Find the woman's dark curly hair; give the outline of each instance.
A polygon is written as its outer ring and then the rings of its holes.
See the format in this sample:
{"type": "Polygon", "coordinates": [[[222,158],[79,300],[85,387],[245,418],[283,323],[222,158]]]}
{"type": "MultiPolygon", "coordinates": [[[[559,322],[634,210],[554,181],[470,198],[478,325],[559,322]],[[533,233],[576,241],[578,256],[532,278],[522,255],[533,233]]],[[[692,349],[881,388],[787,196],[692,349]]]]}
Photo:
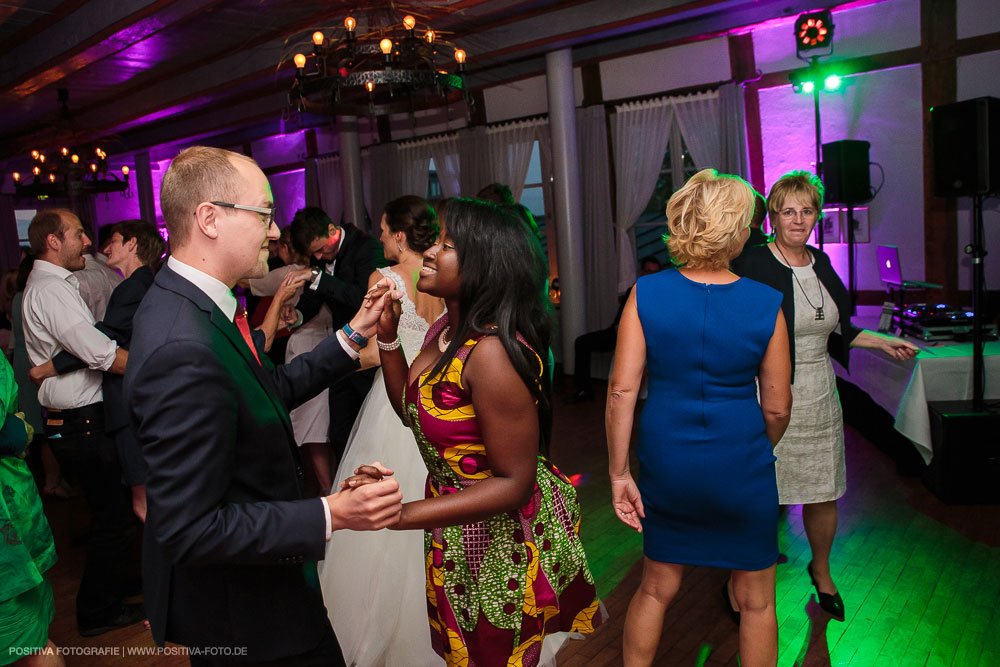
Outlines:
{"type": "Polygon", "coordinates": [[[405,195],[387,203],[384,210],[386,222],[390,232],[405,232],[408,247],[418,253],[422,253],[434,243],[437,237],[439,229],[437,222],[437,216],[433,207],[422,197],[411,195],[405,195]]]}
{"type": "Polygon", "coordinates": [[[466,340],[482,333],[498,336],[518,374],[538,402],[540,425],[540,444],[543,454],[547,451],[547,436],[551,420],[551,389],[549,359],[551,316],[547,291],[547,265],[540,242],[512,207],[493,204],[480,200],[456,198],[448,201],[443,217],[445,229],[456,247],[461,281],[459,292],[459,317],[451,343],[428,377],[434,377],[441,373],[466,340]],[[518,341],[518,334],[528,343],[529,349],[518,341]]]}

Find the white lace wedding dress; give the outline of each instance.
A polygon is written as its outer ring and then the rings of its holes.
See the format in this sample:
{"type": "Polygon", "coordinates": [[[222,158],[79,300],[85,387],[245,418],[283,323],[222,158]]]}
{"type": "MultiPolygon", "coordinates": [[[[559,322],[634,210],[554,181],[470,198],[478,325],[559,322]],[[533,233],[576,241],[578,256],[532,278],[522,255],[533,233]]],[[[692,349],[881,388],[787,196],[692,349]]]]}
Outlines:
{"type": "MultiPolygon", "coordinates": [[[[336,531],[327,546],[325,560],[319,563],[319,578],[325,603],[348,666],[367,667],[418,667],[443,665],[445,661],[432,650],[427,614],[423,535],[420,530],[364,532],[336,531]]],[[[403,424],[390,406],[380,369],[352,429],[345,452],[334,479],[335,483],[352,475],[357,466],[379,460],[394,471],[405,502],[423,498],[427,471],[410,430],[403,424]]],[[[398,331],[408,365],[419,352],[429,326],[417,313],[413,302],[404,295],[398,331]]],[[[391,277],[405,293],[404,281],[391,269],[380,268],[380,272],[391,277]]]]}

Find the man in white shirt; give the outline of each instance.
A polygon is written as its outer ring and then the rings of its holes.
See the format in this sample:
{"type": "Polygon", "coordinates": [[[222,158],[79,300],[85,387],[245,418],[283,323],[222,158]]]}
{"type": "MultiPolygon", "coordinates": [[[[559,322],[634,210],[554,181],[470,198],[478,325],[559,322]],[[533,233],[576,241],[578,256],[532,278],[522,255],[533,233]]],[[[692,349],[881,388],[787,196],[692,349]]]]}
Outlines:
{"type": "Polygon", "coordinates": [[[101,371],[123,374],[128,354],[94,327],[95,319],[79,293],[77,276],[71,272],[83,268],[84,256],[91,244],[77,216],[65,208],[39,211],[29,226],[29,240],[36,258],[24,292],[22,310],[26,350],[33,366],[50,361],[59,351],[68,350],[89,367],[43,381],[37,395],[45,411],[45,430],[52,450],[64,469],[78,476],[92,515],[92,534],[76,604],[78,630],[82,636],[92,636],[143,620],[145,613],[141,604],[123,605],[121,601],[125,585],[122,574],[136,528],[127,489],[122,485],[115,444],[105,435],[101,371]]]}
{"type": "Polygon", "coordinates": [[[103,321],[108,303],[113,290],[122,282],[123,278],[118,272],[107,266],[107,252],[116,225],[111,224],[102,226],[98,231],[99,239],[96,255],[87,252],[84,256],[85,264],[84,268],[74,272],[79,281],[79,291],[84,301],[90,309],[96,321],[103,321]]]}
{"type": "Polygon", "coordinates": [[[288,364],[276,367],[257,349],[231,290],[238,280],[267,275],[268,240],[278,238],[271,191],[265,175],[251,158],[216,148],[191,147],[178,154],[163,177],[160,200],[173,254],[157,275],[135,316],[124,392],[147,467],[147,510],[143,552],[144,592],[154,639],[160,645],[169,640],[192,648],[191,665],[230,664],[228,659],[212,660],[213,655],[239,655],[242,663],[298,666],[345,664],[318,591],[308,585],[301,563],[324,558],[326,541],[336,529],[374,530],[395,524],[401,510],[401,496],[394,478],[339,491],[323,498],[302,499],[301,470],[288,411],[358,368],[357,352],[374,329],[384,301],[373,294],[350,322],[350,330],[340,331],[288,364]],[[230,653],[209,653],[225,647],[230,653]]]}

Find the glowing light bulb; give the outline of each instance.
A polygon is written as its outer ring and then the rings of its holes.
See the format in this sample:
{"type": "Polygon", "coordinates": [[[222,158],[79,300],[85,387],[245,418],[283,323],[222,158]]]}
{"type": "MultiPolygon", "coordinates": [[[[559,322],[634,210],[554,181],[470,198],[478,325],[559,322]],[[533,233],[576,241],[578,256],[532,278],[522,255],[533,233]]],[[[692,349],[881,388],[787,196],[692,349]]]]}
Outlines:
{"type": "Polygon", "coordinates": [[[391,52],[393,47],[393,43],[391,39],[387,38],[383,38],[379,43],[379,47],[381,51],[384,55],[389,55],[391,52]]]}
{"type": "Polygon", "coordinates": [[[814,82],[810,81],[806,81],[802,83],[802,91],[808,94],[814,92],[815,88],[814,82]]]}
{"type": "Polygon", "coordinates": [[[38,159],[39,155],[40,155],[39,151],[36,150],[32,150],[31,153],[33,159],[38,159]]]}
{"type": "Polygon", "coordinates": [[[356,20],[352,17],[348,16],[344,21],[344,25],[347,31],[352,32],[355,30],[357,24],[356,20]]]}
{"type": "Polygon", "coordinates": [[[75,154],[74,154],[70,156],[71,162],[75,164],[79,162],[79,155],[75,154]]]}
{"type": "Polygon", "coordinates": [[[12,175],[13,179],[15,182],[19,182],[20,178],[20,173],[18,172],[13,172],[12,175]]]}
{"type": "Polygon", "coordinates": [[[415,28],[416,22],[415,18],[410,15],[406,15],[403,19],[403,23],[404,27],[408,30],[412,30],[415,28]]]}
{"type": "Polygon", "coordinates": [[[95,154],[99,156],[100,155],[102,151],[100,147],[96,147],[95,150],[95,154]]]}
{"type": "Polygon", "coordinates": [[[373,90],[374,86],[374,82],[369,80],[370,81],[366,81],[365,85],[368,92],[371,93],[373,90]]]}
{"type": "Polygon", "coordinates": [[[304,69],[306,62],[306,56],[301,53],[296,53],[293,59],[295,66],[300,69],[304,69]]]}
{"type": "Polygon", "coordinates": [[[40,169],[38,166],[34,166],[32,170],[32,173],[36,176],[38,176],[40,173],[40,169]]]}
{"type": "Polygon", "coordinates": [[[123,174],[123,175],[127,176],[130,172],[130,168],[126,165],[122,166],[121,170],[123,174]]]}
{"type": "Polygon", "coordinates": [[[69,151],[68,152],[68,148],[64,147],[61,148],[61,153],[63,156],[67,156],[69,151]]]}
{"type": "Polygon", "coordinates": [[[454,55],[456,62],[463,65],[466,61],[466,55],[467,55],[465,51],[461,49],[456,49],[454,55]]]}
{"type": "Polygon", "coordinates": [[[435,38],[435,34],[433,30],[428,30],[425,34],[425,39],[428,43],[432,44],[433,43],[435,38]]]}
{"type": "Polygon", "coordinates": [[[824,83],[824,89],[831,92],[839,89],[841,85],[842,81],[841,77],[835,74],[831,74],[825,78],[824,83]]]}
{"type": "Polygon", "coordinates": [[[313,33],[312,38],[314,45],[318,46],[322,45],[324,40],[324,36],[322,32],[318,31],[313,33]]]}
{"type": "Polygon", "coordinates": [[[44,154],[39,154],[38,158],[39,162],[44,163],[46,158],[44,154]]]}
{"type": "Polygon", "coordinates": [[[96,172],[97,171],[97,167],[96,163],[91,163],[90,167],[92,172],[96,172]]]}
{"type": "Polygon", "coordinates": [[[51,173],[48,175],[49,181],[54,183],[55,179],[55,175],[51,173]]]}

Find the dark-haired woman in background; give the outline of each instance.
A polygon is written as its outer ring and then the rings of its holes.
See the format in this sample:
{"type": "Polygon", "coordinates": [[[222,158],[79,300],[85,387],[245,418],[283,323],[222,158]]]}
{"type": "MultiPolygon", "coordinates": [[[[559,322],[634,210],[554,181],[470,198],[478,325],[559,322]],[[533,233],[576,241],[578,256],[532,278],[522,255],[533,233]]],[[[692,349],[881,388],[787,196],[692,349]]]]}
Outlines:
{"type": "Polygon", "coordinates": [[[550,318],[545,292],[545,262],[540,244],[512,209],[474,200],[456,199],[448,203],[438,242],[425,253],[417,289],[445,299],[448,313],[430,328],[419,355],[409,367],[401,349],[393,309],[379,322],[378,339],[386,390],[395,410],[412,429],[429,473],[425,500],[405,503],[397,530],[425,529],[427,600],[433,647],[451,665],[538,665],[544,640],[546,657],[556,649],[553,633],[592,631],[602,617],[579,534],[580,508],[570,481],[539,453],[540,416],[550,409],[549,376],[543,359],[549,344],[550,318]]]}
{"type": "Polygon", "coordinates": [[[748,248],[733,263],[735,273],[775,288],[783,294],[782,305],[790,341],[793,404],[789,426],[775,448],[779,502],[783,505],[802,504],[802,521],[812,552],[812,560],[806,568],[823,609],[840,620],[844,620],[844,603],[831,576],[829,559],[838,521],[836,500],[846,491],[843,421],[830,356],[847,369],[850,346],[878,349],[896,359],[910,359],[918,349],[903,340],[858,329],[851,324],[852,307],[849,294],[832,267],[828,255],[806,244],[823,208],[823,185],[817,177],[806,171],[794,171],[780,178],[772,187],[766,203],[775,237],[769,244],[748,248]]]}
{"type": "MultiPolygon", "coordinates": [[[[370,532],[336,531],[328,543],[326,560],[320,563],[320,579],[331,622],[340,642],[347,664],[359,667],[422,667],[442,664],[439,656],[431,649],[425,616],[426,599],[422,565],[423,539],[419,532],[370,532]],[[362,605],[343,603],[350,600],[364,600],[362,605]],[[348,558],[353,565],[343,565],[348,558]]],[[[384,257],[394,264],[371,273],[369,288],[388,276],[402,296],[399,332],[409,362],[416,356],[430,325],[444,312],[444,300],[415,290],[424,253],[434,242],[438,232],[437,217],[433,208],[420,196],[404,196],[387,203],[380,224],[384,257]]],[[[394,471],[405,501],[422,499],[427,471],[410,430],[401,424],[393,412],[378,373],[355,422],[334,481],[349,477],[358,466],[378,460],[394,471]]],[[[374,341],[361,351],[363,366],[378,365],[379,353],[374,341]]]]}

